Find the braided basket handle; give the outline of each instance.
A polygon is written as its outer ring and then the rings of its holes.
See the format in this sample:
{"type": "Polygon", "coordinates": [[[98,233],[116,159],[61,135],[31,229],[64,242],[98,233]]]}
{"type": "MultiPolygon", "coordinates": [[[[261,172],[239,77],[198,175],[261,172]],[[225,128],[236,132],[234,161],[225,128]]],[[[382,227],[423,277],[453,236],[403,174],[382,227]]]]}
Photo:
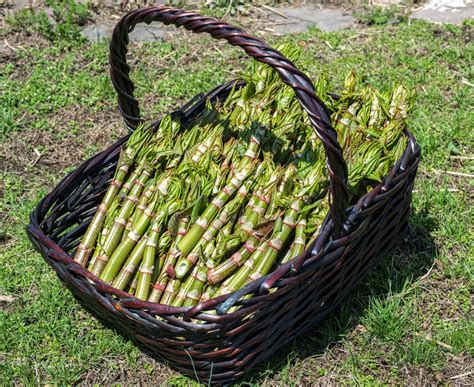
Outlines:
{"type": "Polygon", "coordinates": [[[179,9],[162,6],[155,6],[136,10],[128,13],[119,21],[114,30],[110,44],[110,73],[113,84],[118,96],[118,105],[125,122],[130,129],[135,129],[140,121],[140,114],[138,102],[133,96],[134,86],[129,76],[130,68],[126,62],[127,46],[129,39],[129,34],[137,24],[143,22],[149,24],[154,21],[159,21],[167,25],[171,24],[198,33],[206,32],[216,39],[224,39],[232,45],[239,46],[250,56],[260,62],[267,64],[277,71],[283,82],[293,88],[302,107],[308,114],[316,134],[324,145],[327,157],[327,165],[330,179],[331,215],[335,225],[335,234],[338,234],[345,217],[345,211],[348,199],[347,188],[347,166],[337,139],[337,135],[331,126],[325,105],[316,95],[312,84],[308,77],[297,69],[292,62],[287,59],[278,51],[270,47],[261,40],[251,36],[242,30],[219,20],[179,9]]]}

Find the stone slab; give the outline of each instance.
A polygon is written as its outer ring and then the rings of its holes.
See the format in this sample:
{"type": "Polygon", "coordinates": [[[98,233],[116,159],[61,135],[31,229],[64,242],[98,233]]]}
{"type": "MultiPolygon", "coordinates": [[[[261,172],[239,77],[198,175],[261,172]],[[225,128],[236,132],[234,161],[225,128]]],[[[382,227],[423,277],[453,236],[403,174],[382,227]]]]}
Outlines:
{"type": "Polygon", "coordinates": [[[90,41],[94,43],[100,42],[111,37],[112,30],[103,25],[93,24],[86,27],[81,31],[81,35],[85,37],[90,41]]]}
{"type": "Polygon", "coordinates": [[[472,0],[430,0],[421,8],[414,11],[409,18],[426,20],[431,22],[438,23],[462,24],[465,19],[474,19],[474,4],[472,0]]]}
{"type": "Polygon", "coordinates": [[[346,14],[344,10],[340,9],[333,9],[317,7],[308,5],[293,8],[287,7],[281,7],[276,10],[280,13],[283,13],[287,18],[280,16],[273,12],[267,12],[267,17],[277,25],[271,27],[279,34],[305,32],[309,27],[314,26],[326,31],[334,31],[354,26],[355,20],[352,15],[346,14]]]}
{"type": "MultiPolygon", "coordinates": [[[[138,24],[130,34],[130,41],[137,41],[144,42],[155,41],[160,39],[164,39],[172,34],[176,33],[176,29],[158,24],[153,24],[149,25],[143,24],[138,24]]],[[[90,41],[95,43],[103,41],[111,38],[114,26],[109,24],[92,24],[94,25],[89,25],[80,32],[84,36],[90,41]]]]}

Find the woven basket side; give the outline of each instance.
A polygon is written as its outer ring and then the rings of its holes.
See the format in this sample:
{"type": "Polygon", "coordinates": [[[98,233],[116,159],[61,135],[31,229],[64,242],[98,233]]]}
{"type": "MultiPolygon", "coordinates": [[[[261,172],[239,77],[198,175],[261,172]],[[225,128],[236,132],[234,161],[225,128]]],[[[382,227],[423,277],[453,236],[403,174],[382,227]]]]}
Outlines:
{"type": "MultiPolygon", "coordinates": [[[[184,320],[175,314],[163,315],[157,319],[141,308],[129,307],[132,297],[118,297],[79,274],[78,269],[66,253],[48,247],[46,243],[35,243],[60,278],[80,302],[105,322],[128,334],[151,351],[171,362],[174,367],[190,375],[194,375],[194,367],[201,381],[207,381],[211,374],[214,382],[229,382],[241,377],[256,364],[267,358],[288,341],[310,329],[337,305],[364,277],[367,272],[398,243],[406,228],[412,188],[419,156],[415,154],[405,170],[396,173],[390,185],[360,208],[356,219],[357,227],[342,240],[335,240],[325,246],[327,251],[309,265],[302,267],[301,272],[294,276],[282,279],[269,293],[238,301],[239,311],[224,316],[210,315],[215,320],[211,323],[196,315],[194,319],[184,320]]],[[[49,230],[60,237],[61,223],[50,213],[43,224],[57,225],[49,230]]],[[[85,180],[93,183],[101,180],[98,175],[84,175],[85,180]]],[[[65,219],[68,214],[66,210],[58,219],[65,219]]],[[[76,189],[86,190],[91,189],[78,185],[76,189]]],[[[85,168],[87,172],[94,168],[85,168]]],[[[71,197],[75,197],[73,188],[71,197]]],[[[68,210],[74,213],[74,208],[68,210]]]]}

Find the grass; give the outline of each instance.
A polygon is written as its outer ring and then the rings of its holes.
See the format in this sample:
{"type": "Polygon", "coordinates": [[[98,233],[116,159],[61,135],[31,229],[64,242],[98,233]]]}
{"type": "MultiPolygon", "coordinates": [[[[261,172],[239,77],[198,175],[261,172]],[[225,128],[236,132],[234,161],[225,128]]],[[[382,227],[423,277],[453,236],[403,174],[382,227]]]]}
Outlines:
{"type": "MultiPolygon", "coordinates": [[[[295,340],[247,377],[246,384],[290,385],[308,383],[389,384],[473,384],[474,326],[472,315],[472,295],[474,266],[472,244],[472,179],[445,173],[473,173],[473,161],[458,156],[472,156],[474,118],[471,112],[474,100],[472,64],[474,49],[469,42],[473,26],[437,26],[418,21],[398,25],[328,33],[312,30],[304,34],[277,38],[264,37],[272,42],[289,41],[304,47],[306,60],[300,66],[313,78],[322,73],[328,74],[336,90],[349,70],[354,67],[361,76],[360,82],[384,89],[394,82],[403,82],[419,91],[416,108],[409,123],[423,150],[423,158],[413,197],[413,213],[405,243],[370,274],[346,302],[305,337],[295,340]]],[[[191,381],[140,352],[130,341],[105,328],[86,312],[62,286],[53,272],[33,249],[24,232],[29,213],[40,198],[77,164],[110,144],[125,131],[116,112],[116,99],[107,74],[107,44],[91,44],[68,34],[51,37],[37,29],[25,31],[20,22],[10,21],[2,29],[2,37],[14,48],[0,53],[0,149],[0,297],[13,297],[0,302],[0,384],[147,383],[187,384],[191,381]]],[[[179,36],[166,42],[134,44],[131,59],[137,94],[146,117],[155,118],[196,94],[235,76],[235,71],[242,67],[244,54],[223,44],[210,51],[211,40],[202,36],[185,39],[179,36]]]]}
{"type": "Polygon", "coordinates": [[[368,25],[374,25],[397,24],[403,22],[407,20],[407,12],[403,9],[397,6],[385,7],[375,6],[367,6],[361,10],[363,11],[355,12],[354,15],[358,22],[368,25]]]}

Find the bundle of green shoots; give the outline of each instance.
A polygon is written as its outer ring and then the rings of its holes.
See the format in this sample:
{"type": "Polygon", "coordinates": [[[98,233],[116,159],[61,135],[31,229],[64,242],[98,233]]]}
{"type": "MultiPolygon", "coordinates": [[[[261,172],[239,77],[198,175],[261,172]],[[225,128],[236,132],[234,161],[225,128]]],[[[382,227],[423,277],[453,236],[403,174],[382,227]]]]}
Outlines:
{"type": "MultiPolygon", "coordinates": [[[[254,63],[241,77],[247,82],[245,87],[233,90],[223,105],[208,108],[190,127],[184,128],[169,116],[164,117],[156,130],[143,126],[136,130],[122,150],[114,177],[76,252],[75,259],[104,281],[141,299],[176,306],[191,306],[214,297],[235,291],[302,253],[317,234],[328,211],[328,180],[323,147],[315,134],[292,89],[282,83],[277,73],[266,65],[254,63]]],[[[328,81],[320,76],[315,85],[317,94],[322,98],[332,113],[331,118],[349,167],[349,191],[353,202],[381,181],[406,148],[405,121],[413,102],[413,93],[398,85],[386,94],[368,88],[356,90],[355,74],[351,72],[347,77],[340,99],[332,99],[328,94],[328,81]]],[[[300,50],[284,46],[279,49],[293,61],[297,60],[300,50]]]]}

